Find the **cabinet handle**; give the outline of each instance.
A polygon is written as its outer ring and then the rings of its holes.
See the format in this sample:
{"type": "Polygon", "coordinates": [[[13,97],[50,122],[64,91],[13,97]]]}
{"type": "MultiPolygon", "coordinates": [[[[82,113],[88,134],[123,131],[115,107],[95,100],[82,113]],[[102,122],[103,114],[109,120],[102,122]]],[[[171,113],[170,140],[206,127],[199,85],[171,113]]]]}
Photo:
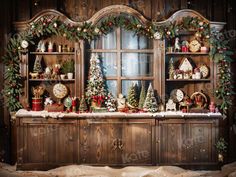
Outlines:
{"type": "Polygon", "coordinates": [[[124,146],[122,140],[123,139],[117,139],[118,141],[118,148],[122,151],[124,146]]]}
{"type": "Polygon", "coordinates": [[[112,149],[113,151],[117,149],[118,145],[118,143],[117,139],[114,139],[112,142],[112,149]]]}

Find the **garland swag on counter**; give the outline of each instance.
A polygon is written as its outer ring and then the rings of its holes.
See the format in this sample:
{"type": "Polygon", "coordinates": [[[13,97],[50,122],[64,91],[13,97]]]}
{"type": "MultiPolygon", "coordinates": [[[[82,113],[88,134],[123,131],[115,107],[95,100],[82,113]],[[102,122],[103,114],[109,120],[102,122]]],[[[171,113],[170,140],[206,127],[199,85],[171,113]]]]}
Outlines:
{"type": "Polygon", "coordinates": [[[231,75],[229,67],[232,60],[230,56],[233,54],[229,49],[227,40],[221,40],[220,38],[222,34],[216,31],[210,32],[209,24],[202,21],[196,17],[183,17],[182,21],[178,23],[174,22],[167,25],[159,26],[154,23],[151,23],[146,25],[142,25],[139,20],[131,16],[110,16],[100,21],[96,26],[91,23],[84,23],[81,25],[74,26],[70,24],[66,24],[57,19],[53,20],[45,18],[42,18],[35,23],[32,24],[28,29],[21,33],[14,36],[10,39],[6,49],[6,53],[3,60],[6,67],[3,94],[5,97],[5,102],[10,112],[18,111],[22,106],[19,100],[19,97],[22,93],[22,83],[19,81],[22,80],[20,73],[20,62],[19,54],[22,50],[22,43],[30,44],[34,44],[34,40],[43,36],[47,36],[56,35],[63,36],[70,40],[76,41],[81,39],[90,41],[100,36],[108,33],[116,27],[122,27],[128,30],[134,31],[138,35],[145,35],[151,38],[158,40],[166,38],[171,39],[177,36],[181,30],[196,31],[195,35],[199,36],[205,40],[209,40],[211,46],[210,57],[218,64],[219,70],[218,74],[219,78],[218,85],[216,91],[216,97],[221,100],[220,107],[224,114],[226,114],[228,109],[232,103],[231,102],[231,97],[233,93],[233,87],[231,81],[231,75]]]}

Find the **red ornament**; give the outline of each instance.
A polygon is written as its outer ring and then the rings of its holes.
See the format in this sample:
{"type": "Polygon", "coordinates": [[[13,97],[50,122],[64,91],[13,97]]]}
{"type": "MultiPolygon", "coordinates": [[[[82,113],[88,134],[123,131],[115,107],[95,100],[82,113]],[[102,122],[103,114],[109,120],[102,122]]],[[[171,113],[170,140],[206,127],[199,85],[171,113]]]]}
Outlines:
{"type": "Polygon", "coordinates": [[[109,22],[108,25],[111,26],[114,24],[111,22],[109,22]]]}

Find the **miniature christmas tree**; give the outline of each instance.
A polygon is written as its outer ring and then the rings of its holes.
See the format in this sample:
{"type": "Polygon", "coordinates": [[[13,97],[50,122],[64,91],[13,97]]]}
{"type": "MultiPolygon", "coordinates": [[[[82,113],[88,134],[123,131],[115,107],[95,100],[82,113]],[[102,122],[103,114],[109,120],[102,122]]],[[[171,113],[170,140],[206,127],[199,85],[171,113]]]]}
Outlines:
{"type": "Polygon", "coordinates": [[[140,95],[139,100],[139,104],[138,108],[141,109],[143,109],[144,101],[145,103],[146,93],[144,84],[142,84],[140,95]]]}
{"type": "Polygon", "coordinates": [[[132,84],[130,88],[129,89],[128,96],[127,100],[128,98],[128,106],[132,108],[137,108],[138,106],[137,90],[137,86],[136,84],[132,84]]]}
{"type": "Polygon", "coordinates": [[[145,100],[144,105],[143,107],[144,111],[151,112],[157,112],[158,110],[157,100],[156,99],[154,95],[154,91],[152,87],[151,83],[150,83],[147,93],[146,99],[145,100]]]}
{"type": "Polygon", "coordinates": [[[34,63],[33,72],[38,73],[44,72],[43,71],[41,63],[42,57],[42,56],[37,55],[34,63]]]}
{"type": "Polygon", "coordinates": [[[89,77],[86,92],[86,97],[87,97],[89,102],[92,102],[98,104],[100,107],[105,98],[106,94],[107,93],[104,85],[104,81],[103,76],[100,65],[100,62],[97,54],[92,53],[92,55],[90,60],[89,77]]]}
{"type": "Polygon", "coordinates": [[[115,112],[117,109],[117,104],[116,100],[112,94],[112,93],[109,92],[107,98],[107,99],[105,103],[108,111],[111,112],[115,112]]]}
{"type": "Polygon", "coordinates": [[[174,79],[174,75],[175,71],[174,65],[173,58],[171,58],[169,64],[169,79],[174,79]]]}
{"type": "Polygon", "coordinates": [[[82,96],[80,102],[79,108],[79,112],[86,112],[88,109],[86,102],[86,101],[83,95],[82,96]]]}

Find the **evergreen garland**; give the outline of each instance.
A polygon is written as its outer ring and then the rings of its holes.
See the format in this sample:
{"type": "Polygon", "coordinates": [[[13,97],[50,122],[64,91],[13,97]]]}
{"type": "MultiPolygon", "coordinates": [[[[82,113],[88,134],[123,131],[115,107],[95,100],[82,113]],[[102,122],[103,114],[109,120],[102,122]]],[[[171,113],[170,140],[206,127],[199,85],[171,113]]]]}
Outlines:
{"type": "Polygon", "coordinates": [[[21,46],[21,41],[26,41],[31,44],[34,44],[33,40],[44,36],[57,35],[66,37],[67,39],[76,41],[80,39],[87,40],[91,40],[101,35],[109,33],[114,27],[122,27],[127,30],[131,30],[140,35],[145,35],[153,39],[173,38],[178,36],[180,30],[186,30],[195,31],[202,39],[207,40],[210,38],[211,48],[210,55],[214,61],[218,64],[220,73],[219,74],[219,80],[216,92],[216,97],[222,100],[220,107],[225,114],[231,104],[232,94],[234,94],[232,90],[231,75],[229,71],[229,67],[224,67],[225,65],[230,66],[232,52],[229,51],[227,39],[219,39],[221,33],[217,32],[210,34],[209,24],[202,21],[197,17],[183,17],[182,21],[170,23],[162,26],[152,23],[145,25],[141,24],[139,20],[131,16],[119,15],[121,16],[109,16],[101,20],[96,26],[86,22],[81,25],[73,25],[64,23],[58,19],[48,19],[43,17],[35,23],[31,24],[31,26],[23,32],[17,35],[12,37],[9,41],[6,49],[6,53],[3,58],[3,61],[6,67],[4,79],[5,78],[3,94],[5,97],[5,101],[6,105],[10,111],[17,111],[22,107],[19,101],[19,97],[22,93],[22,85],[20,81],[22,80],[19,69],[20,69],[20,63],[19,52],[23,52],[21,46]]]}

